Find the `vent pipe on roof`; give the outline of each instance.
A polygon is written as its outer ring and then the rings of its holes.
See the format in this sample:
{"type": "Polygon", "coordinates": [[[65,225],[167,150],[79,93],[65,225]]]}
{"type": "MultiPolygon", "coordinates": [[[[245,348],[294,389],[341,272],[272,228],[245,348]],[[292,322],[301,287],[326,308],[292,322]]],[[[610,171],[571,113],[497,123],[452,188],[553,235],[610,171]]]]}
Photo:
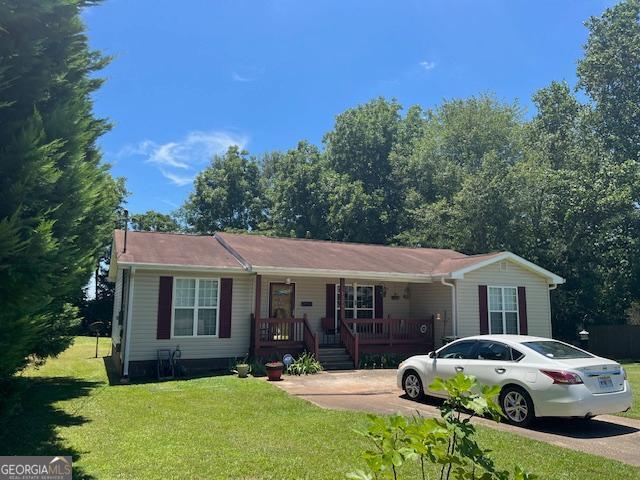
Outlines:
{"type": "Polygon", "coordinates": [[[123,213],[124,213],[124,223],[125,221],[124,230],[124,240],[123,253],[126,253],[127,247],[127,241],[128,223],[128,219],[129,211],[125,209],[123,213]]]}

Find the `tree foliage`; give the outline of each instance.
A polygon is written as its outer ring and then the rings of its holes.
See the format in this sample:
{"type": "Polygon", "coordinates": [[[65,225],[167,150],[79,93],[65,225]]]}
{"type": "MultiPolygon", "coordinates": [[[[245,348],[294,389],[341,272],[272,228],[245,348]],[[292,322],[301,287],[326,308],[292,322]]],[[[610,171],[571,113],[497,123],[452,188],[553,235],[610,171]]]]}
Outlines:
{"type": "Polygon", "coordinates": [[[592,17],[586,24],[590,33],[585,49],[584,57],[578,64],[579,84],[594,102],[597,127],[606,145],[614,149],[621,161],[629,159],[640,160],[640,0],[626,0],[605,11],[601,17],[592,17]]]}
{"type": "Polygon", "coordinates": [[[95,140],[109,129],[107,122],[93,116],[91,94],[103,83],[93,75],[106,64],[108,59],[89,49],[79,14],[85,3],[67,0],[38,1],[6,0],[0,3],[0,301],[0,378],[5,379],[25,365],[28,357],[41,360],[62,350],[69,344],[79,311],[70,304],[87,281],[103,247],[111,236],[115,208],[119,200],[119,184],[109,175],[109,167],[103,163],[95,140]]]}
{"type": "Polygon", "coordinates": [[[186,221],[200,232],[212,232],[225,229],[256,229],[263,219],[263,197],[260,181],[260,170],[256,161],[248,156],[247,151],[241,151],[237,146],[233,146],[222,156],[215,156],[210,166],[198,175],[194,182],[194,191],[184,206],[186,221]]]}
{"type": "Polygon", "coordinates": [[[139,214],[132,215],[131,220],[131,226],[133,230],[141,231],[164,232],[176,232],[181,230],[180,226],[177,220],[171,215],[162,213],[152,210],[148,210],[147,212],[139,214]]]}

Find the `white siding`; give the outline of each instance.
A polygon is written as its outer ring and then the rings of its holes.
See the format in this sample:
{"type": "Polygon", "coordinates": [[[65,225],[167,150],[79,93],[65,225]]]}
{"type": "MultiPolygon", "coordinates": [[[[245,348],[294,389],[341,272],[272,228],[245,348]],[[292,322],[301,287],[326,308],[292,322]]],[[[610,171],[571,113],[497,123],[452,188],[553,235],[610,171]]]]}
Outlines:
{"type": "Polygon", "coordinates": [[[507,271],[501,271],[498,263],[493,264],[466,274],[463,280],[457,280],[458,290],[458,336],[465,336],[476,335],[480,333],[479,324],[479,304],[478,285],[497,286],[522,286],[526,288],[528,332],[531,335],[552,337],[548,285],[546,279],[512,262],[507,262],[507,271]]]}
{"type": "Polygon", "coordinates": [[[432,317],[437,317],[434,322],[434,339],[437,348],[442,344],[441,337],[453,335],[452,300],[452,288],[439,283],[427,283],[423,284],[411,284],[411,318],[418,319],[428,319],[432,317]]]}
{"type": "Polygon", "coordinates": [[[250,334],[250,316],[253,306],[253,276],[238,274],[233,275],[229,274],[220,275],[200,273],[196,274],[137,270],[134,274],[134,290],[130,356],[130,361],[149,360],[156,360],[157,349],[164,348],[174,349],[179,345],[184,359],[241,357],[248,353],[250,334]],[[233,286],[231,338],[196,337],[190,338],[181,338],[157,340],[157,317],[159,286],[159,277],[166,276],[191,276],[215,278],[225,277],[233,278],[233,286]]]}
{"type": "Polygon", "coordinates": [[[115,282],[114,301],[112,319],[112,333],[111,331],[112,344],[115,345],[120,342],[120,326],[118,321],[119,313],[121,308],[122,296],[123,269],[118,269],[115,282]]]}

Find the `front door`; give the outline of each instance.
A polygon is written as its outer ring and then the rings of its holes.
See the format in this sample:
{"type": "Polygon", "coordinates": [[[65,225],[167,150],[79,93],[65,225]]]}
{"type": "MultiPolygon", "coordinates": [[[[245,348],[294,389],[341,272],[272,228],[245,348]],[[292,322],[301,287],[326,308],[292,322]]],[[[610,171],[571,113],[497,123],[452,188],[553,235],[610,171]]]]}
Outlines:
{"type": "Polygon", "coordinates": [[[277,283],[270,283],[269,310],[269,317],[272,318],[285,319],[294,318],[295,284],[277,283]]]}

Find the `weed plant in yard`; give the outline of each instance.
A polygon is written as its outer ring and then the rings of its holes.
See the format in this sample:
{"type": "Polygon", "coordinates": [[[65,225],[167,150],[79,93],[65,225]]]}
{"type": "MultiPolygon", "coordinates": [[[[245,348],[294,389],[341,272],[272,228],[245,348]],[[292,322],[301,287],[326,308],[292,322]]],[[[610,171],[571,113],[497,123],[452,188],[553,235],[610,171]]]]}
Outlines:
{"type": "MultiPolygon", "coordinates": [[[[103,358],[94,359],[95,338],[77,338],[75,344],[58,358],[51,360],[41,369],[27,371],[21,380],[26,390],[19,410],[0,424],[0,455],[40,455],[69,454],[74,456],[74,478],[112,479],[117,478],[146,479],[187,478],[202,479],[341,479],[349,472],[366,466],[360,454],[369,444],[353,430],[364,430],[368,422],[364,413],[325,410],[291,396],[261,379],[240,379],[230,375],[160,383],[154,382],[125,385],[109,385],[103,358]]],[[[563,449],[504,432],[478,427],[478,444],[493,450],[492,456],[503,468],[512,469],[517,464],[545,479],[640,479],[640,470],[608,459],[563,449]]],[[[100,352],[105,356],[109,350],[109,339],[101,339],[100,352]]],[[[406,478],[418,473],[416,465],[407,465],[406,478]]]]}

